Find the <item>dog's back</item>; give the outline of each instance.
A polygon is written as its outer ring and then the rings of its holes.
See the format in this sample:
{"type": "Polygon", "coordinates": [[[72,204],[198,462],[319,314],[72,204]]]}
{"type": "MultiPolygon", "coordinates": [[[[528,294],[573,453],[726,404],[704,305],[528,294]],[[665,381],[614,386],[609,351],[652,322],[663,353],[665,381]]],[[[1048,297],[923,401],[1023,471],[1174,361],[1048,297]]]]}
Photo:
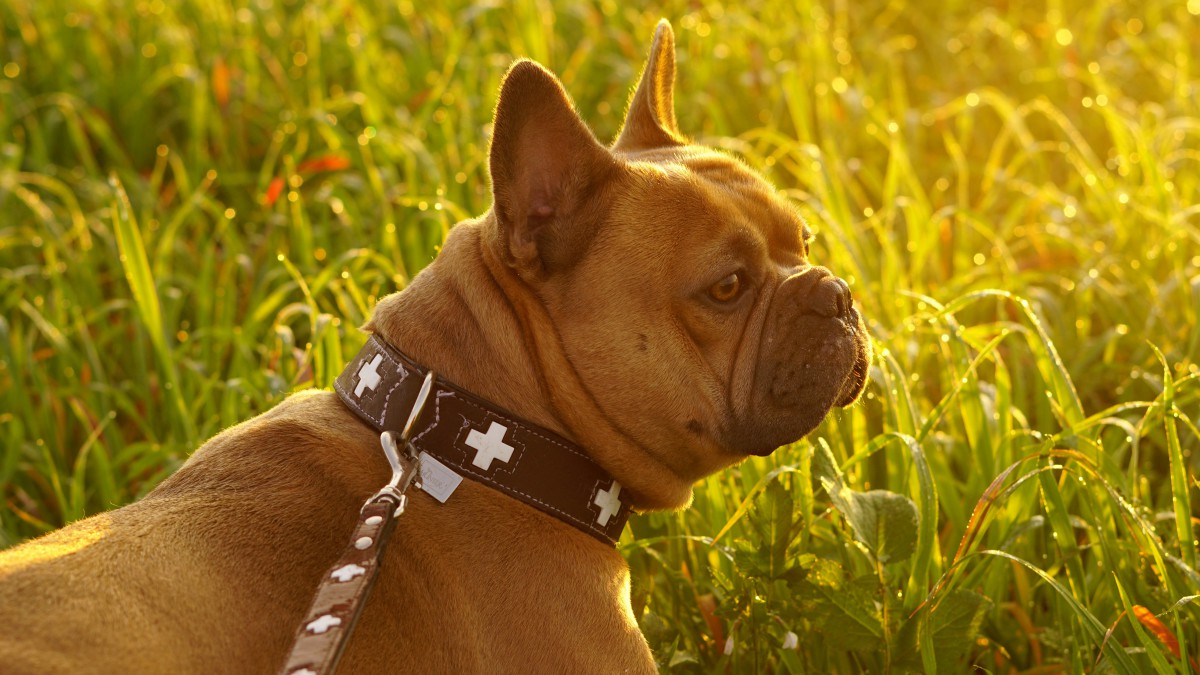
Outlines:
{"type": "Polygon", "coordinates": [[[93,672],[214,672],[225,670],[271,672],[290,640],[295,625],[305,608],[305,596],[277,592],[282,579],[310,580],[313,585],[354,519],[352,498],[338,474],[321,470],[319,449],[345,444],[346,417],[331,394],[297,395],[266,414],[223,432],[200,449],[182,469],[137,503],[86,519],[0,554],[0,670],[6,673],[93,672]]]}
{"type": "MultiPolygon", "coordinates": [[[[375,433],[347,410],[331,391],[296,394],[263,415],[225,431],[201,447],[182,468],[140,502],[80,522],[0,554],[0,673],[274,673],[280,668],[319,579],[345,545],[362,503],[389,475],[375,433]]],[[[342,661],[345,673],[402,668],[408,672],[644,672],[651,657],[628,607],[629,573],[620,555],[567,525],[534,509],[511,509],[511,498],[467,480],[458,490],[453,504],[441,505],[425,494],[415,494],[383,562],[380,579],[342,661]]]]}

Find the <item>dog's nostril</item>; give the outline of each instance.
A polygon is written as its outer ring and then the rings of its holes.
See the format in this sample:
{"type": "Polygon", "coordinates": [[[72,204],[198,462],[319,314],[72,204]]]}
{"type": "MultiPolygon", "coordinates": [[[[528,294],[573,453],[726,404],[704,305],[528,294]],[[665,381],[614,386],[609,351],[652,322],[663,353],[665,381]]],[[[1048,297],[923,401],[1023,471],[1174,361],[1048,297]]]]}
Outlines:
{"type": "Polygon", "coordinates": [[[830,275],[819,280],[810,291],[806,302],[805,313],[814,314],[828,318],[834,318],[847,315],[851,307],[851,298],[848,285],[841,279],[830,275]]]}
{"type": "Polygon", "coordinates": [[[833,280],[838,286],[840,291],[838,302],[839,316],[843,316],[848,314],[852,307],[852,297],[850,289],[847,283],[842,278],[834,277],[833,280]]]}

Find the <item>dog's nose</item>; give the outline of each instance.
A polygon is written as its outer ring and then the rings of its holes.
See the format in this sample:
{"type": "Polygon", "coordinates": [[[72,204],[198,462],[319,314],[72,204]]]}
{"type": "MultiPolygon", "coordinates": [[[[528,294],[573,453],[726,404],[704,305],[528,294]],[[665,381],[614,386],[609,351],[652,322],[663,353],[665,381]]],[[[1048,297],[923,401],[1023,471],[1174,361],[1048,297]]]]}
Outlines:
{"type": "Polygon", "coordinates": [[[821,267],[812,267],[788,280],[800,284],[800,298],[803,313],[816,315],[828,318],[834,318],[848,315],[852,306],[852,299],[850,289],[845,281],[833,275],[828,269],[821,267]]]}

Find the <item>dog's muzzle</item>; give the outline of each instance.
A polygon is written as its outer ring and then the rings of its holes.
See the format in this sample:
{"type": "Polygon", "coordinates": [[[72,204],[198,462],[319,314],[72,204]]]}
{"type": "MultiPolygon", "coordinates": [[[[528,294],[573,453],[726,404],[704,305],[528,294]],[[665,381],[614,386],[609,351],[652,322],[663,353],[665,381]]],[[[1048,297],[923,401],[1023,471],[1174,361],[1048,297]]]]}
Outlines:
{"type": "Polygon", "coordinates": [[[766,455],[780,446],[797,440],[813,430],[834,406],[848,406],[856,400],[865,386],[871,355],[870,343],[860,316],[855,309],[848,284],[824,267],[810,267],[785,279],[775,293],[761,344],[755,379],[754,419],[739,424],[738,447],[748,454],[766,455]]]}

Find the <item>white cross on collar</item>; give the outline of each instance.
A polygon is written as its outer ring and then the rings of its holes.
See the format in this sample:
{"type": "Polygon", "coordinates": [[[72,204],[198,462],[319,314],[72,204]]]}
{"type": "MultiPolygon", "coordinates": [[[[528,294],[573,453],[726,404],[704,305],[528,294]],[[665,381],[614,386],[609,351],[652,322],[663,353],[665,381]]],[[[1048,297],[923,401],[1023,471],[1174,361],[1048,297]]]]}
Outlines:
{"type": "Polygon", "coordinates": [[[357,373],[359,380],[354,391],[355,397],[361,397],[366,389],[374,391],[381,381],[381,377],[378,371],[380,365],[383,357],[382,353],[377,353],[370,362],[364,362],[357,373]]]}
{"type": "Polygon", "coordinates": [[[600,507],[600,513],[597,517],[598,524],[602,527],[606,527],[611,517],[618,512],[622,504],[619,498],[619,494],[621,490],[621,485],[615,479],[608,490],[599,490],[592,503],[600,507]]]}
{"type": "Polygon", "coordinates": [[[486,434],[473,429],[469,433],[464,443],[477,451],[471,463],[483,470],[489,469],[494,458],[506,463],[510,461],[514,450],[513,446],[504,443],[504,438],[508,431],[507,427],[492,420],[486,434]]]}

